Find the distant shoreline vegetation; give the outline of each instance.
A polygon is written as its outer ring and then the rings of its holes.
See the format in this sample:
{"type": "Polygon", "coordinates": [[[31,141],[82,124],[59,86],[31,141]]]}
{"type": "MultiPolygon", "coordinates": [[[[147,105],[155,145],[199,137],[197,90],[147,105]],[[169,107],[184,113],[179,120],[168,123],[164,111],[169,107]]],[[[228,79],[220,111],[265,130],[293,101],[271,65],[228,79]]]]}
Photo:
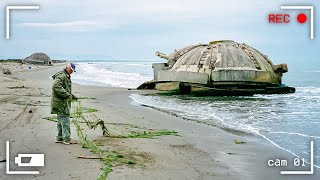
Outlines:
{"type": "MultiPolygon", "coordinates": [[[[11,62],[22,63],[23,60],[21,59],[0,59],[0,62],[11,62]]],[[[50,60],[54,63],[59,63],[68,62],[66,60],[50,60]]]]}
{"type": "Polygon", "coordinates": [[[0,59],[0,62],[14,62],[21,63],[22,61],[22,59],[0,59]]]}

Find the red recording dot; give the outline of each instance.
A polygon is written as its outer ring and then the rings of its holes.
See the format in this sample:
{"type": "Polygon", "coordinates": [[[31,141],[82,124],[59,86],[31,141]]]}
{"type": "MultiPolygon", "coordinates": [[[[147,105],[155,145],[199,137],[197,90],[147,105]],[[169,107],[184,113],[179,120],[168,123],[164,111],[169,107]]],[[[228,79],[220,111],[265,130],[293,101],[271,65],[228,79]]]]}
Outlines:
{"type": "Polygon", "coordinates": [[[307,16],[304,14],[302,13],[297,16],[297,21],[302,24],[306,22],[307,20],[307,16]]]}

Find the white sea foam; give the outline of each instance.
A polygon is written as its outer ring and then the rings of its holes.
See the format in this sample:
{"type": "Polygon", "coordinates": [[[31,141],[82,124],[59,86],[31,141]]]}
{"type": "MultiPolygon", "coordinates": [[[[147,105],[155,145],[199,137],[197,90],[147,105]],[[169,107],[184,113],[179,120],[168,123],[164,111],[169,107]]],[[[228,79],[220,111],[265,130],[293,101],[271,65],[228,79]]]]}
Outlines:
{"type": "Polygon", "coordinates": [[[302,72],[313,73],[319,73],[320,71],[320,70],[307,70],[302,72]]]}
{"type": "Polygon", "coordinates": [[[101,62],[96,62],[92,63],[77,63],[77,73],[74,73],[72,77],[75,83],[92,85],[92,84],[109,86],[116,87],[120,87],[135,88],[144,82],[152,79],[150,71],[152,71],[151,66],[147,73],[145,69],[145,64],[138,66],[140,64],[136,64],[137,66],[128,67],[131,66],[124,62],[107,62],[109,63],[101,62]]]}
{"type": "Polygon", "coordinates": [[[151,65],[149,64],[127,64],[127,66],[131,66],[144,67],[149,67],[151,65]]]}

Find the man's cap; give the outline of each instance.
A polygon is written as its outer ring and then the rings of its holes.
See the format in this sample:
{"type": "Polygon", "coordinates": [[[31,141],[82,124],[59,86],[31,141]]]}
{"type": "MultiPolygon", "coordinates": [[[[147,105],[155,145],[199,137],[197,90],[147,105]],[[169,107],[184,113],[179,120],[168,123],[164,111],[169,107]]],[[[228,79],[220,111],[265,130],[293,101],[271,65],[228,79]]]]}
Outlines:
{"type": "Polygon", "coordinates": [[[66,67],[70,67],[73,72],[76,72],[76,69],[74,68],[76,68],[74,63],[68,63],[66,67]]]}

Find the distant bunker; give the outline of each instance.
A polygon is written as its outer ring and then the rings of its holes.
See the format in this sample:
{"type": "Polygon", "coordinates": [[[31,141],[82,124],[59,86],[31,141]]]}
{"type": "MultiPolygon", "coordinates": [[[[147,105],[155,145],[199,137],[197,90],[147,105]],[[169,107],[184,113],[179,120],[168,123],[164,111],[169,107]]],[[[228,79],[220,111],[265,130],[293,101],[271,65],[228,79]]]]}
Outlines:
{"type": "Polygon", "coordinates": [[[200,44],[190,46],[177,50],[168,55],[156,51],[156,55],[167,60],[167,63],[154,63],[152,66],[154,70],[154,78],[153,85],[156,90],[177,91],[183,94],[196,93],[207,95],[226,96],[236,96],[260,94],[276,94],[295,93],[295,88],[286,86],[281,82],[283,73],[287,72],[289,67],[285,64],[274,65],[268,57],[257,50],[245,44],[241,44],[230,40],[225,40],[221,41],[214,41],[207,44],[200,44]]]}
{"type": "Polygon", "coordinates": [[[35,53],[30,56],[25,58],[22,62],[24,64],[29,64],[46,65],[51,65],[52,63],[51,59],[50,58],[47,54],[39,52],[35,53]]]}

